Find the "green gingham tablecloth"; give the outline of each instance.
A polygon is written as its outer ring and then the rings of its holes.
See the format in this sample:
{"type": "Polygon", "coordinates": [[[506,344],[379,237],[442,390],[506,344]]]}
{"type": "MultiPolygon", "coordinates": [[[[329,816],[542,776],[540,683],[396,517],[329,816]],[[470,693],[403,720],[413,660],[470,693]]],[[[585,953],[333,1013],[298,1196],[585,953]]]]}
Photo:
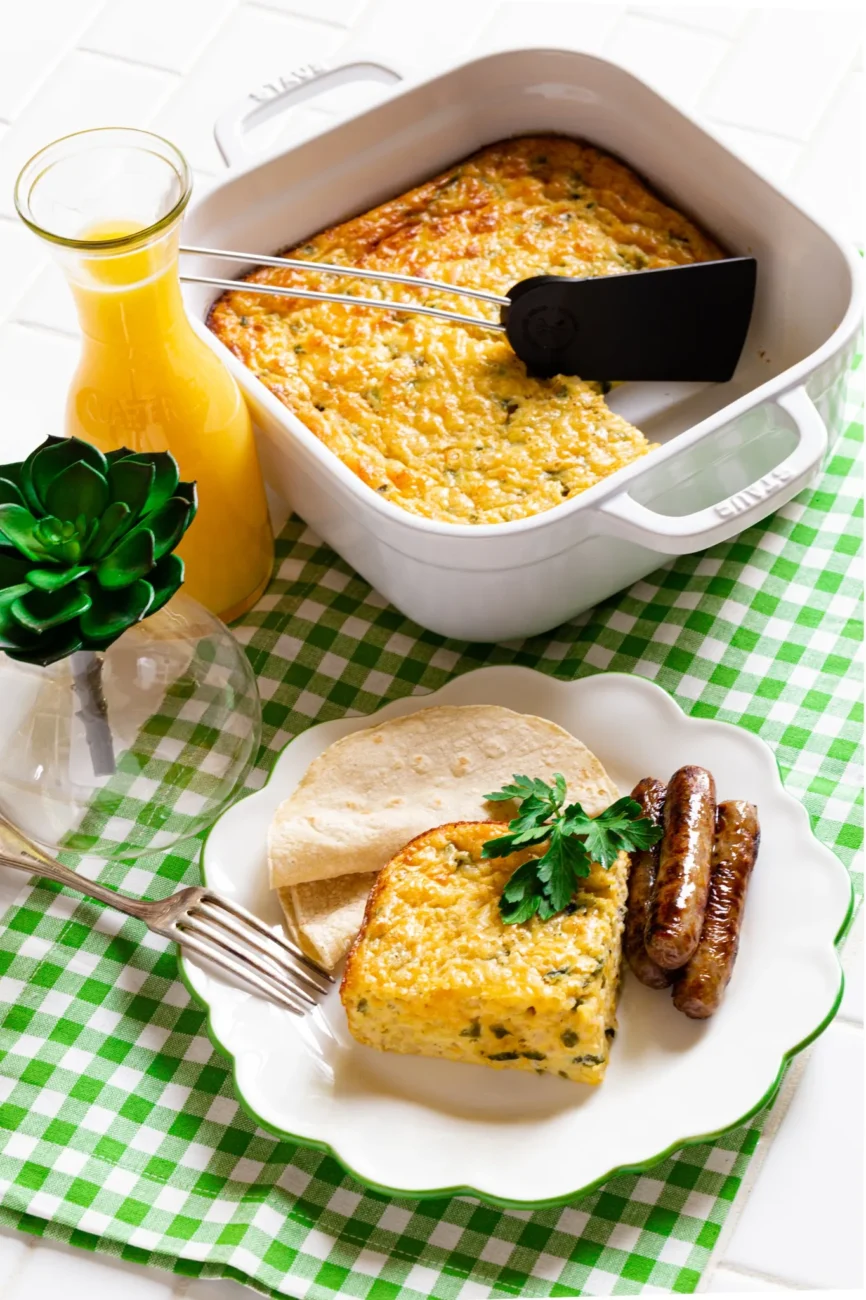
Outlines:
{"type": "MultiPolygon", "coordinates": [[[[384,1300],[694,1291],[761,1135],[763,1114],[711,1144],[692,1146],[641,1175],[621,1175],[567,1208],[501,1212],[464,1197],[419,1201],[392,1199],[363,1189],[330,1157],[265,1133],[246,1117],[233,1096],[229,1067],[206,1037],[205,1018],[178,979],[175,951],[128,919],[45,883],[25,887],[0,924],[0,1224],[191,1275],[231,1276],[267,1293],[326,1300],[338,1295],[384,1300]]],[[[437,689],[451,676],[485,664],[518,663],[570,679],[606,670],[633,671],[659,682],[692,714],[731,721],[760,735],[776,750],[787,788],[807,805],[819,837],[848,864],[859,897],[862,787],[857,760],[862,708],[853,664],[861,642],[858,559],[862,505],[857,467],[864,429],[852,382],[845,431],[818,486],[732,542],[680,560],[546,636],[500,647],[449,642],[404,620],[295,519],[279,538],[277,576],[256,609],[235,629],[259,676],[266,738],[252,784],[261,784],[278,750],[314,722],[375,709],[388,699],[437,689]]],[[[102,881],[155,899],[198,880],[197,843],[101,871],[102,881]]],[[[197,732],[187,726],[182,749],[167,730],[174,761],[195,764],[197,732]]],[[[132,782],[112,815],[135,818],[143,807],[132,782]]]]}

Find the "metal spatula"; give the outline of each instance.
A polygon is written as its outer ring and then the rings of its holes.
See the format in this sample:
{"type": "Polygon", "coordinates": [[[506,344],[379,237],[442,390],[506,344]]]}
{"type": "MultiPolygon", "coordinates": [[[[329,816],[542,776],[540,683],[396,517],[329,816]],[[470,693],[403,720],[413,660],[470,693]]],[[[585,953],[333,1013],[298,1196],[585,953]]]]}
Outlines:
{"type": "Polygon", "coordinates": [[[545,378],[558,374],[577,375],[587,380],[728,381],[734,373],[748,330],[755,296],[756,260],[747,256],[667,268],[580,279],[542,274],[517,283],[506,296],[401,274],[312,261],[186,246],[183,253],[402,284],[468,297],[499,306],[499,322],[422,304],[183,274],[183,281],[208,284],[225,289],[421,314],[504,333],[515,353],[532,375],[545,378]]]}

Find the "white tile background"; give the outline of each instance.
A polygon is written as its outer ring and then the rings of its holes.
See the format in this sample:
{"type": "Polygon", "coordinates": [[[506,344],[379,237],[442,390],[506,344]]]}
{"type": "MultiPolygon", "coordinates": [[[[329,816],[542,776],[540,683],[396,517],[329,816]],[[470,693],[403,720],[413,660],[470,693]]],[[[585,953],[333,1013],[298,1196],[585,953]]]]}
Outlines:
{"type": "MultiPolygon", "coordinates": [[[[558,45],[596,51],[629,67],[716,131],[730,147],[849,239],[862,242],[863,75],[860,51],[862,8],[851,3],[704,5],[697,0],[676,6],[584,4],[568,0],[235,0],[0,0],[0,460],[16,459],[58,426],[77,351],[75,318],[61,278],[33,238],[16,222],[11,196],[15,174],[30,154],[50,139],[88,125],[147,125],[171,137],[190,158],[202,188],[223,170],[211,133],[216,112],[247,89],[301,64],[364,50],[412,75],[496,49],[535,44],[558,45]]],[[[718,1293],[843,1288],[862,1293],[863,921],[861,914],[844,953],[849,982],[839,1018],[798,1064],[775,1108],[732,1227],[723,1236],[706,1289],[718,1293]]],[[[61,1287],[65,1300],[240,1300],[237,1284],[181,1280],[7,1232],[0,1235],[0,1295],[5,1300],[43,1300],[61,1287]]],[[[269,132],[269,143],[309,134],[360,97],[343,95],[294,112],[269,132]]],[[[12,883],[0,873],[0,912],[12,883]]]]}

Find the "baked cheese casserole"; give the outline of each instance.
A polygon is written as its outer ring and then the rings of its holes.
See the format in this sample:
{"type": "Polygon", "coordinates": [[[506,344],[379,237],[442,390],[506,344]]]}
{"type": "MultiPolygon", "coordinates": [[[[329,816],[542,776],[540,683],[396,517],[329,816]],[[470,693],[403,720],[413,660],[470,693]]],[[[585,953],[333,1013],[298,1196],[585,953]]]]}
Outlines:
{"type": "Polygon", "coordinates": [[[499,913],[501,891],[515,869],[543,847],[496,859],[481,858],[486,840],[507,833],[507,823],[453,822],[416,837],[381,870],[371,892],[362,928],[349,955],[340,992],[351,1032],[359,1042],[382,1050],[423,1055],[489,1066],[552,1073],[568,1080],[597,1084],[603,1080],[616,1027],[615,1018],[629,859],[623,852],[608,871],[596,864],[567,909],[543,923],[536,917],[521,925],[504,925],[499,913]]]}
{"type": "MultiPolygon", "coordinates": [[[[252,294],[241,289],[224,294],[211,308],[208,325],[248,368],[364,483],[407,512],[456,524],[493,524],[549,510],[653,449],[642,433],[606,406],[605,385],[563,375],[549,380],[531,378],[502,335],[416,315],[252,294]]],[[[718,259],[725,254],[696,225],[658,198],[629,167],[591,146],[565,137],[539,134],[492,144],[401,197],[323,232],[283,255],[409,274],[504,294],[520,280],[543,272],[583,278],[718,259]]],[[[280,268],[258,268],[246,280],[423,303],[467,314],[493,312],[492,307],[447,293],[280,268]]]]}

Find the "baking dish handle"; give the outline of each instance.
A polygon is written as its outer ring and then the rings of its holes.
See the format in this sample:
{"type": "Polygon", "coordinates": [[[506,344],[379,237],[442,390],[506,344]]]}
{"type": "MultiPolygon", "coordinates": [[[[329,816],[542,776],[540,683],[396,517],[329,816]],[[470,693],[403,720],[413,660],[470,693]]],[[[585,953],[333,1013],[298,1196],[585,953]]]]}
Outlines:
{"type": "Polygon", "coordinates": [[[359,80],[374,80],[391,85],[403,80],[402,74],[381,62],[364,58],[332,67],[315,64],[304,65],[261,86],[227,108],[216,121],[214,131],[216,142],[226,164],[230,167],[254,161],[256,155],[249,149],[246,137],[250,129],[283,111],[289,104],[294,105],[345,84],[359,80]]]}
{"type": "Polygon", "coordinates": [[[804,387],[800,386],[773,398],[772,402],[793,425],[797,435],[797,444],[786,458],[756,481],[713,505],[688,515],[678,516],[662,514],[639,502],[625,490],[599,504],[598,509],[614,520],[616,533],[645,547],[670,555],[688,554],[725,541],[764,518],[806,486],[820,465],[828,445],[828,433],[824,422],[804,387]]]}

